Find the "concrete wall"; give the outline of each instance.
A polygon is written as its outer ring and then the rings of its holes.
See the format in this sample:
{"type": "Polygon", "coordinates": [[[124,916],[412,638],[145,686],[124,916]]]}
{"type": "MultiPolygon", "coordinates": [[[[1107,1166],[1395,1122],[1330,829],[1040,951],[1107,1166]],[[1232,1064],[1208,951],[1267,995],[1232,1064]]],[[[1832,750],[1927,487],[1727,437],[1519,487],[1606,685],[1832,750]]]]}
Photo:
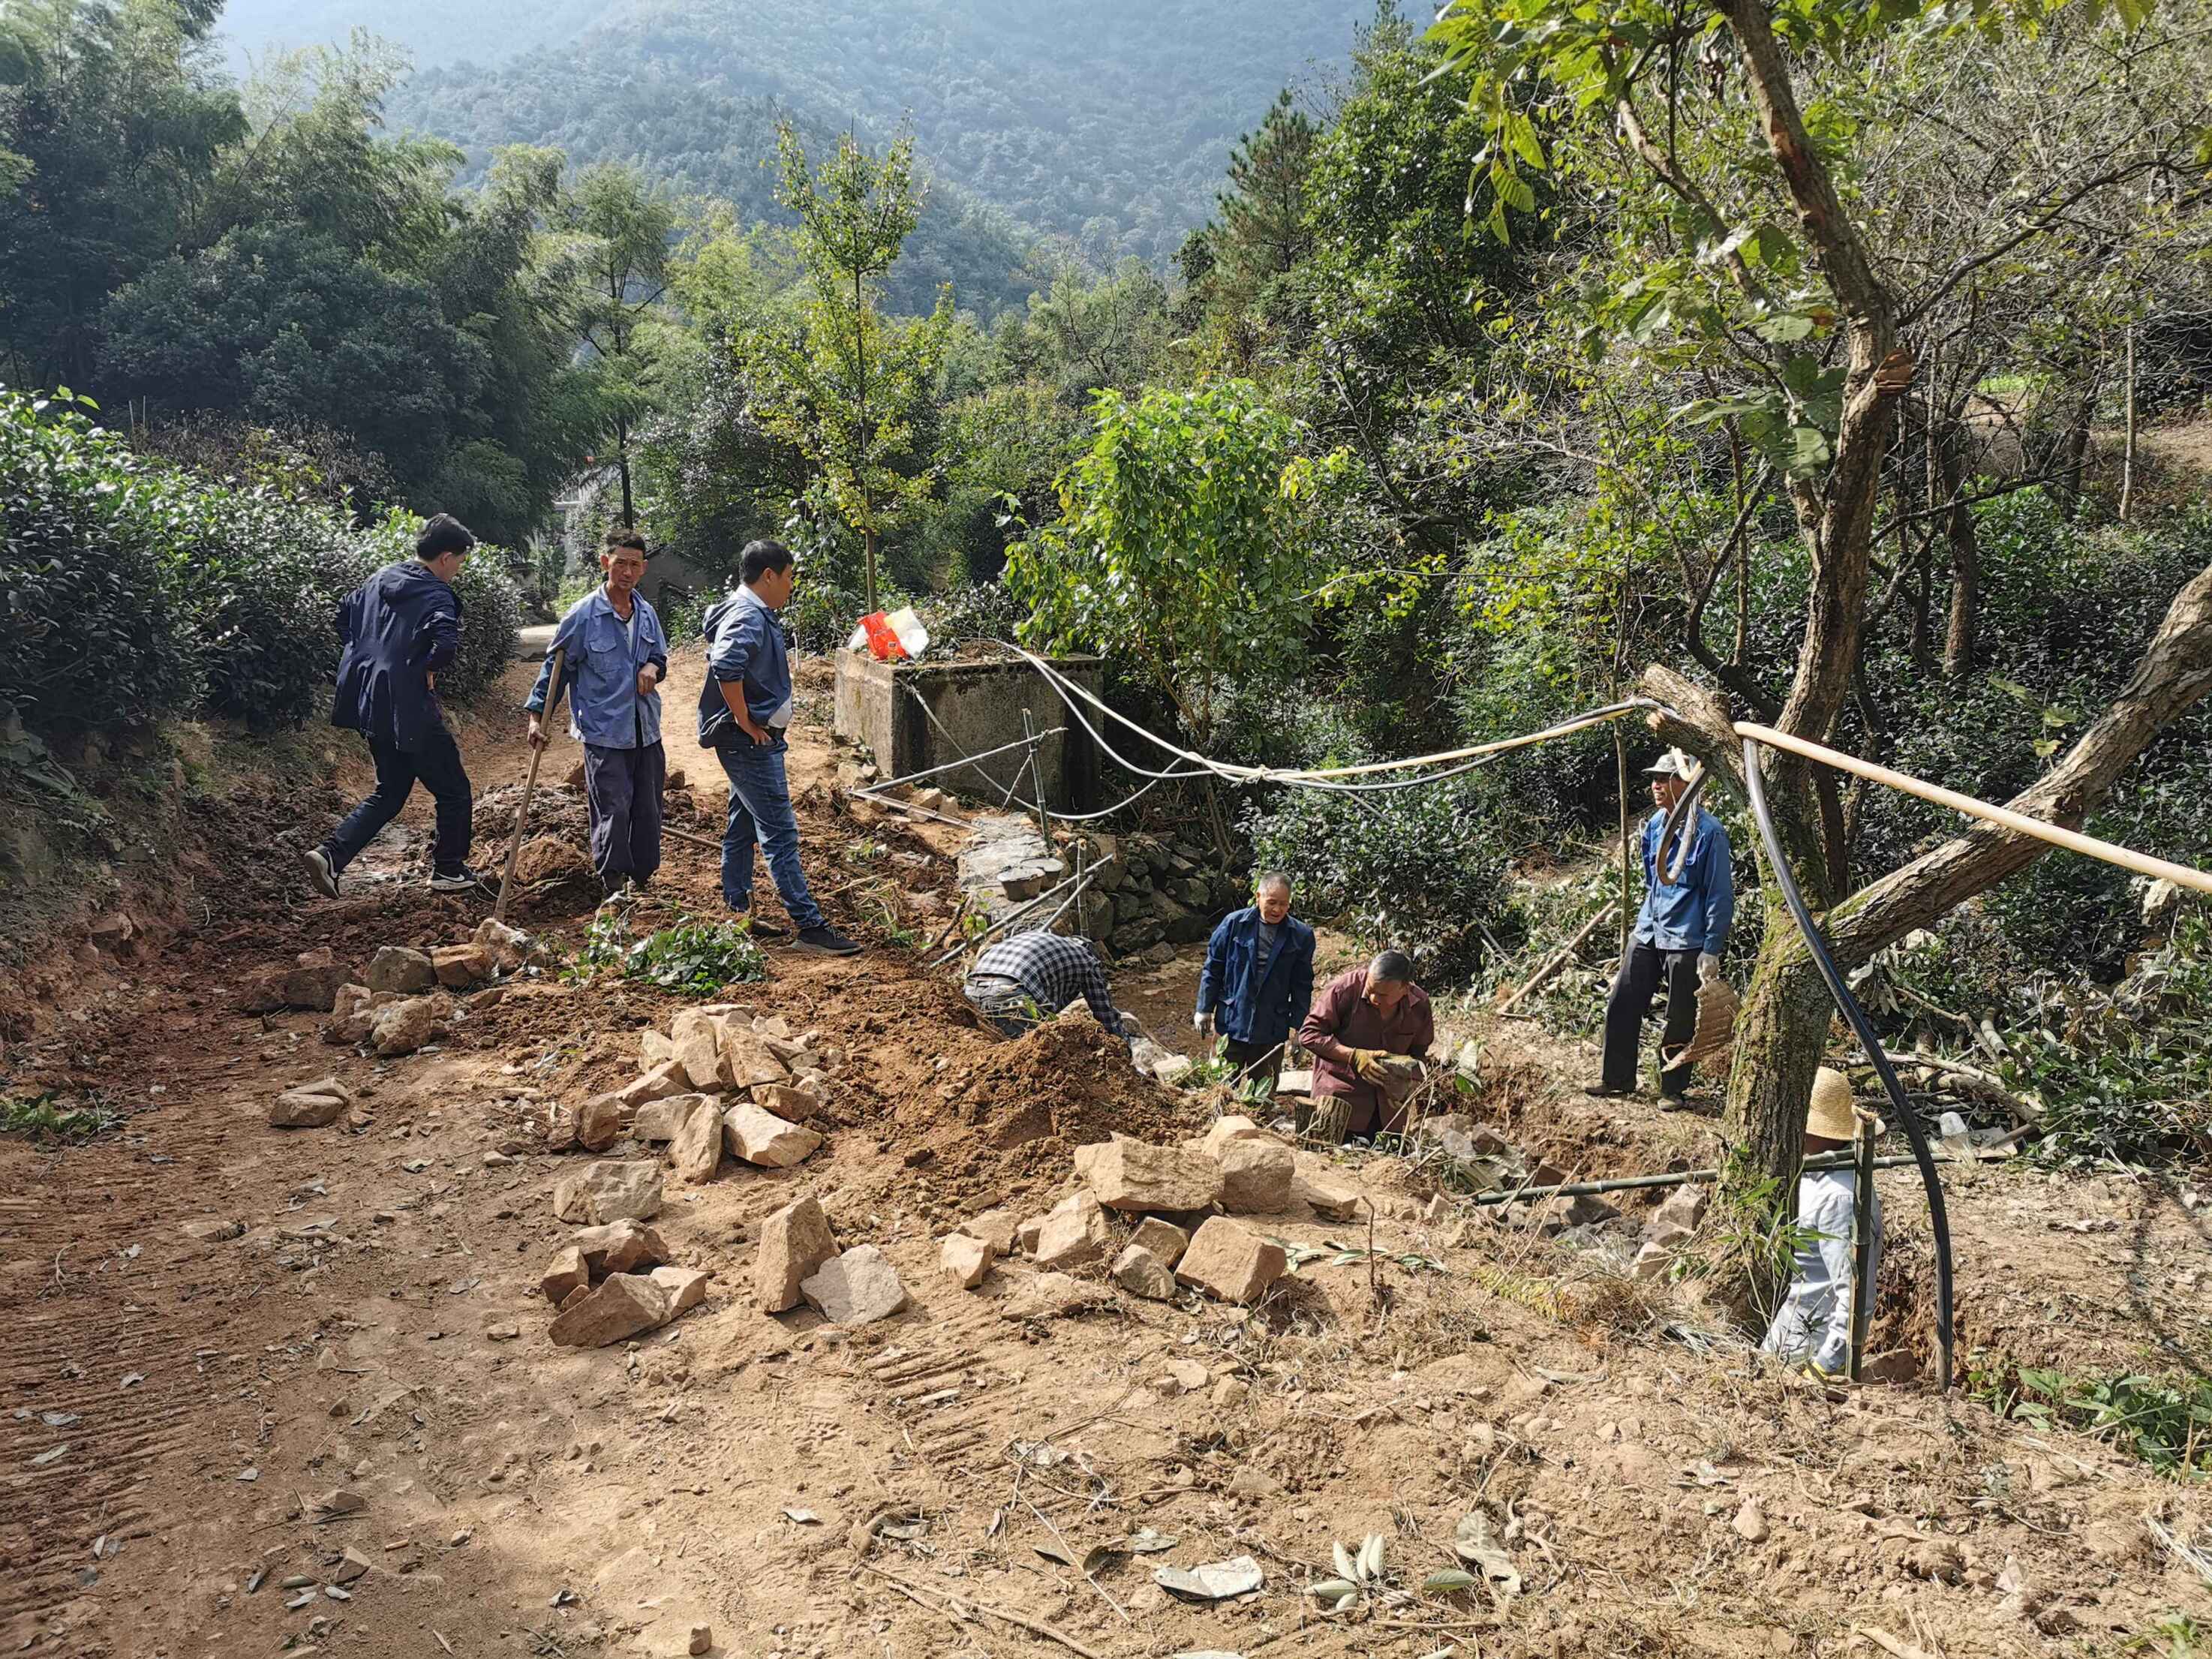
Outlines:
{"type": "MultiPolygon", "coordinates": [[[[1098,758],[1096,743],[1068,714],[1057,690],[1030,665],[1019,660],[887,664],[855,652],[836,653],[836,732],[869,750],[887,781],[1021,740],[1024,709],[1039,734],[1038,761],[1048,808],[1079,812],[1098,805],[1098,758]]],[[[998,803],[1025,762],[1019,750],[956,768],[926,781],[958,795],[998,803]]],[[[1096,694],[1102,685],[1102,667],[1095,657],[1053,659],[1055,668],[1096,694]]],[[[1034,799],[1026,778],[1020,793],[1034,799]]]]}

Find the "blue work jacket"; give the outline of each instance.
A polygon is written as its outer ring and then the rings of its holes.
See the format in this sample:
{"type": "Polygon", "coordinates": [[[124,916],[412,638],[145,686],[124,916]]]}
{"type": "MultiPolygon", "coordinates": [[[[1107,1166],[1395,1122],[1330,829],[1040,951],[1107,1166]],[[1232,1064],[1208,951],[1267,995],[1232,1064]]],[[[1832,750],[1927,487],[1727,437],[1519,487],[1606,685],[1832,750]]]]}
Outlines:
{"type": "Polygon", "coordinates": [[[1731,850],[1726,832],[1714,814],[1699,808],[1692,833],[1695,836],[1677,883],[1664,882],[1656,866],[1656,855],[1666,814],[1656,811],[1644,825],[1642,856],[1648,890],[1637,921],[1634,939],[1662,951],[1692,951],[1718,956],[1723,953],[1735,909],[1731,850]]]}
{"type": "Polygon", "coordinates": [[[453,589],[421,561],[410,557],[381,569],[339,602],[334,621],[342,647],[331,724],[410,753],[418,749],[429,732],[442,726],[442,714],[428,677],[454,659],[460,642],[460,602],[453,589]]]}
{"type": "Polygon", "coordinates": [[[660,741],[660,696],[658,690],[641,698],[636,692],[637,674],[647,664],[656,665],[663,677],[667,672],[667,641],[658,615],[641,594],[632,593],[635,637],[601,587],[572,605],[561,622],[524,709],[532,713],[548,712],[558,705],[564,688],[570,696],[570,733],[589,745],[618,749],[643,748],[660,741]],[[565,649],[561,686],[550,686],[554,653],[565,649]]]}
{"type": "Polygon", "coordinates": [[[1260,961],[1260,917],[1257,907],[1245,907],[1224,918],[1210,937],[1197,1000],[1198,1011],[1215,1010],[1218,1030],[1236,1041],[1273,1045],[1288,1039],[1304,1023],[1311,1004],[1315,934],[1310,927],[1287,915],[1277,931],[1275,949],[1267,961],[1260,961]]]}
{"type": "Polygon", "coordinates": [[[748,715],[757,725],[787,724],[793,693],[787,643],[776,614],[742,589],[718,601],[705,616],[702,633],[708,642],[708,672],[700,697],[698,742],[702,748],[744,747],[750,742],[731,715],[720,686],[741,681],[748,715]]]}

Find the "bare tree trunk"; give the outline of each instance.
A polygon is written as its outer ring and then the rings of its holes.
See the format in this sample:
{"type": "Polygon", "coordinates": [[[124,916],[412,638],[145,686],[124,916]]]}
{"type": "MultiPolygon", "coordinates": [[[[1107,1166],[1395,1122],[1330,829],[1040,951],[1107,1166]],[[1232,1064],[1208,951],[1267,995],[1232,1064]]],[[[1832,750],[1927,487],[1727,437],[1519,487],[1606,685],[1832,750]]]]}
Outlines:
{"type": "Polygon", "coordinates": [[[1979,568],[1978,532],[1972,507],[1960,499],[1965,494],[1963,471],[1954,444],[1945,446],[1943,485],[1953,503],[1944,519],[1951,553],[1952,587],[1947,630],[1943,670],[1947,678],[1956,679],[1971,672],[1974,665],[1979,611],[1979,568]]]}
{"type": "Polygon", "coordinates": [[[2124,364],[2124,439],[2121,482],[2116,516],[2124,523],[2129,518],[2134,484],[2137,446],[2137,425],[2136,355],[2136,331],[2132,323],[2126,331],[2124,364]]]}

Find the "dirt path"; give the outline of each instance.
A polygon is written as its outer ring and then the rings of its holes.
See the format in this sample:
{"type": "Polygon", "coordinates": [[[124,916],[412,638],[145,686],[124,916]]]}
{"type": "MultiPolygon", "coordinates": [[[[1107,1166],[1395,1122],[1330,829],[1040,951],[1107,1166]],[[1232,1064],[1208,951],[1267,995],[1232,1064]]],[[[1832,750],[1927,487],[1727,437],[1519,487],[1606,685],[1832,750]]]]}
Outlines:
{"type": "MultiPolygon", "coordinates": [[[[1165,1137],[1211,1112],[1081,1049],[1024,1071],[887,932],[949,913],[951,836],[839,803],[816,688],[793,757],[811,867],[835,917],[872,947],[848,963],[778,957],[753,1001],[843,1049],[830,1146],[805,1166],[676,1187],[657,1224],[681,1261],[714,1271],[708,1304],[639,1343],[583,1352],[551,1347],[536,1279],[562,1236],[547,1195],[574,1161],[537,1151],[524,1123],[544,1100],[578,1101],[634,1073],[638,1033],[676,1006],[645,992],[526,981],[420,1055],[383,1063],[319,1042],[316,1017],[234,1012],[246,976],[313,944],[362,962],[380,945],[458,940],[484,909],[394,880],[324,904],[300,893],[280,853],[299,837],[279,802],[229,824],[217,908],[69,1018],[62,1038],[8,1060],[17,1074],[101,1087],[137,1109],[122,1134],[61,1152],[0,1142],[0,1296],[14,1316],[0,1370],[0,1631],[7,1650],[81,1656],[680,1654],[696,1622],[729,1655],[1520,1655],[1869,1653],[1992,1654],[2106,1652],[2208,1591],[2145,1530],[2146,1512],[2190,1532],[2183,1498],[2106,1447],[1909,1389],[1835,1395],[1759,1375],[1665,1286],[1633,1285],[1570,1250],[1435,1194],[1396,1160],[1347,1161],[1383,1214],[1375,1237],[1404,1260],[1309,1267],[1262,1311],[1117,1298],[1071,1317],[1007,1318],[1029,1270],[1012,1264],[968,1293],[936,1272],[936,1239],[953,1220],[999,1202],[1041,1210],[1068,1184],[1066,1133],[1008,1147],[1000,1130],[1025,1110],[1165,1137]],[[759,1218],[805,1190],[899,1267],[914,1304],[890,1322],[845,1334],[807,1313],[764,1317],[745,1296],[759,1218]],[[1480,1507],[1523,1584],[1516,1599],[1385,1597],[1330,1619],[1298,1590],[1340,1541],[1383,1533],[1400,1587],[1450,1563],[1453,1528],[1480,1507]],[[264,1125],[272,1092],[333,1071],[361,1097],[365,1124],[285,1134],[264,1125]],[[1259,1596],[1206,1607],[1170,1600],[1151,1571],[1243,1556],[1267,1574],[1259,1596]],[[1039,1552],[1120,1540],[1146,1526],[1178,1540],[1164,1555],[1109,1555],[1087,1575],[1039,1552]],[[190,1224],[237,1222],[242,1237],[191,1237],[190,1224]],[[889,1512],[894,1536],[854,1532],[889,1512]]],[[[2153,1188],[2000,1168],[1956,1194],[1966,1337],[2077,1368],[2199,1364],[2207,1351],[2204,1223],[2153,1188]]],[[[1568,1096],[1581,1057],[1536,1047],[1499,1056],[1476,1109],[1552,1157],[1609,1171],[1709,1155],[1706,1126],[1568,1096]]],[[[465,749],[480,790],[520,779],[520,723],[471,732],[465,749]]],[[[713,907],[712,855],[672,848],[664,904],[713,907]]],[[[1188,1010],[1188,959],[1120,990],[1146,1014],[1188,1010]]],[[[586,902],[559,894],[526,903],[526,924],[573,939],[586,902]]],[[[1266,1228],[1294,1244],[1358,1237],[1300,1213],[1266,1228]]],[[[1917,1213],[1908,1176],[1883,1189],[1901,1236],[1917,1213]]],[[[682,725],[699,671],[680,659],[668,701],[682,725]]]]}

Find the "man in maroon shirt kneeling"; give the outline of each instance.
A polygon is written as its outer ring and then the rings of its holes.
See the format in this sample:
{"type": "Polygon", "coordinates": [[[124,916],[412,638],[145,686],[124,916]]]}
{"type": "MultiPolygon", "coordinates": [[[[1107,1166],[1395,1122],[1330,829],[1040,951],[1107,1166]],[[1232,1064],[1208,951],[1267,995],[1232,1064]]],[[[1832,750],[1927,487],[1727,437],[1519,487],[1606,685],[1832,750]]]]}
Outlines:
{"type": "Polygon", "coordinates": [[[1435,1036],[1431,1000],[1413,980],[1413,966],[1407,955],[1395,950],[1382,951],[1366,968],[1351,969],[1334,978],[1316,1000],[1299,1032],[1298,1042],[1315,1059],[1315,1103],[1310,1123],[1299,1122],[1298,1133],[1331,1143],[1403,1130],[1405,1096],[1410,1091],[1411,1075],[1396,1075],[1386,1062],[1401,1056],[1425,1061],[1435,1036]]]}

